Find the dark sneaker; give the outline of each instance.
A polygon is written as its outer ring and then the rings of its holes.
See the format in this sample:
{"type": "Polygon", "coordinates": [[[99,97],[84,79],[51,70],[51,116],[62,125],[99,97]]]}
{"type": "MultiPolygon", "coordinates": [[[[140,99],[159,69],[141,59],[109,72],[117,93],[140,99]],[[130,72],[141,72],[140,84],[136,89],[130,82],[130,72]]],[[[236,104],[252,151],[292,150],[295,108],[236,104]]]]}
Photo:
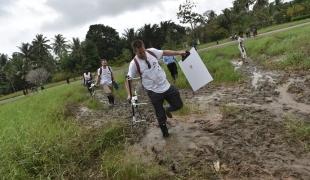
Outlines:
{"type": "Polygon", "coordinates": [[[164,125],[160,125],[160,128],[162,132],[164,138],[170,137],[169,136],[169,134],[168,129],[165,123],[164,125]]]}
{"type": "Polygon", "coordinates": [[[168,118],[172,118],[173,117],[171,113],[171,112],[166,109],[166,111],[165,109],[166,115],[168,118]]]}

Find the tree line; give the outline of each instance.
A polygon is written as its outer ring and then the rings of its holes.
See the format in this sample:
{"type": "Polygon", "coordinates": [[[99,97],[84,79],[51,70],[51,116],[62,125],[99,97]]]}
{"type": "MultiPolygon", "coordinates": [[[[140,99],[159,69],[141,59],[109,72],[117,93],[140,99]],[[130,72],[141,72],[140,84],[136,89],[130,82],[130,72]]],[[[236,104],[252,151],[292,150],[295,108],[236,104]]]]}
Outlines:
{"type": "Polygon", "coordinates": [[[42,34],[36,35],[32,42],[21,43],[18,47],[18,51],[13,53],[10,57],[6,54],[0,53],[0,94],[6,94],[21,90],[27,90],[29,87],[42,85],[46,82],[59,81],[63,80],[67,78],[79,75],[84,71],[93,71],[98,67],[100,58],[105,58],[115,65],[120,65],[131,60],[133,56],[131,49],[131,42],[136,39],[143,39],[147,47],[163,48],[168,49],[186,48],[197,42],[204,43],[215,41],[226,38],[240,31],[248,31],[253,28],[261,28],[275,24],[279,24],[295,20],[304,19],[310,17],[310,0],[296,0],[289,2],[284,2],[280,0],[276,0],[270,4],[268,0],[234,0],[233,7],[224,9],[221,14],[217,14],[212,9],[200,14],[194,11],[196,5],[192,0],[188,0],[179,5],[179,10],[177,16],[183,26],[171,21],[164,21],[157,24],[146,24],[142,27],[138,29],[130,28],[125,30],[121,37],[115,29],[109,26],[101,24],[91,25],[83,41],[78,38],[73,38],[70,40],[59,34],[50,39],[42,34]],[[40,76],[36,79],[36,74],[45,74],[40,76]]]}

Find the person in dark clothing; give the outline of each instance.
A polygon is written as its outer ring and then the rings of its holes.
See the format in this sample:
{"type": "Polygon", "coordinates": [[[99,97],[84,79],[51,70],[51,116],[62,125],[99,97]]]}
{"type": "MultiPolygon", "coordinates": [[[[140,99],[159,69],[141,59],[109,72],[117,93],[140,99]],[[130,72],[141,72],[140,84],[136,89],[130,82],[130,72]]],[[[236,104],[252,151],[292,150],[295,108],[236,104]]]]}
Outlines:
{"type": "Polygon", "coordinates": [[[174,81],[176,81],[176,80],[178,76],[178,71],[175,57],[173,56],[163,56],[163,61],[167,66],[170,73],[174,81]]]}

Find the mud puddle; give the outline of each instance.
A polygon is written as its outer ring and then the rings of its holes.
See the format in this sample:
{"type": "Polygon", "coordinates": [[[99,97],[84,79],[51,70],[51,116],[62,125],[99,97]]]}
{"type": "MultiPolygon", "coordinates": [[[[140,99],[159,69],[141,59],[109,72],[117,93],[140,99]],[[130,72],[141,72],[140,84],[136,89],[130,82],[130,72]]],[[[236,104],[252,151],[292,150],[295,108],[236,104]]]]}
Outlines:
{"type": "Polygon", "coordinates": [[[280,93],[280,95],[278,101],[280,103],[287,107],[287,109],[294,109],[300,111],[298,112],[306,113],[310,113],[310,105],[304,103],[300,103],[296,101],[293,97],[291,93],[288,92],[289,87],[294,83],[299,82],[301,82],[297,80],[291,79],[286,83],[277,89],[280,93]]]}
{"type": "Polygon", "coordinates": [[[275,84],[275,81],[274,76],[276,75],[271,72],[265,72],[257,70],[257,68],[254,68],[253,74],[252,77],[252,81],[251,83],[254,88],[257,89],[259,85],[259,83],[263,82],[267,82],[266,81],[270,84],[275,84]]]}

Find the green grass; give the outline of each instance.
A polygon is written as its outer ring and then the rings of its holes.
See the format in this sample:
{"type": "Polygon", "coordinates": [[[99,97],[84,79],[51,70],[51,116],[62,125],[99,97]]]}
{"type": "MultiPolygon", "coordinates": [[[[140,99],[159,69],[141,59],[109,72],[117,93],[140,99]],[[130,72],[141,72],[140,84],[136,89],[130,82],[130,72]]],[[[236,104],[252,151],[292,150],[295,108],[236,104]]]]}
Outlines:
{"type": "Polygon", "coordinates": [[[264,33],[272,31],[281,29],[286,28],[297,25],[304,23],[310,22],[310,21],[309,17],[308,19],[298,20],[300,21],[295,21],[287,23],[276,25],[275,25],[261,29],[257,32],[260,33],[264,33]]]}
{"type": "MultiPolygon", "coordinates": [[[[0,101],[16,97],[21,96],[23,95],[23,91],[17,91],[17,92],[6,95],[0,95],[0,101]]],[[[62,81],[58,82],[50,83],[44,86],[46,89],[54,87],[65,84],[67,84],[67,82],[65,81],[62,81]]],[[[81,82],[82,80],[78,78],[73,78],[75,79],[71,78],[71,84],[72,83],[76,82],[77,81],[81,82]],[[74,80],[77,79],[79,80],[74,80]],[[73,82],[72,80],[73,79],[73,82]]],[[[29,92],[31,92],[30,89],[29,92]]],[[[40,87],[39,88],[40,90],[40,87]]]]}
{"type": "Polygon", "coordinates": [[[259,63],[263,65],[267,68],[274,69],[297,70],[306,70],[310,69],[310,50],[310,36],[308,35],[310,32],[310,25],[306,25],[308,26],[298,28],[284,32],[277,33],[270,36],[259,38],[255,40],[249,40],[246,44],[249,56],[254,60],[259,63]]]}
{"type": "Polygon", "coordinates": [[[285,116],[285,125],[288,132],[290,136],[297,140],[301,142],[306,150],[310,151],[310,123],[308,123],[306,122],[291,116],[287,116],[286,118],[285,116]]]}
{"type": "MultiPolygon", "coordinates": [[[[310,22],[310,18],[302,20],[286,23],[277,25],[273,25],[269,27],[263,28],[259,30],[258,31],[259,34],[265,33],[286,28],[297,25],[310,22]]],[[[209,42],[211,43],[202,44],[198,46],[198,49],[202,49],[217,45],[216,42],[209,42]]],[[[219,40],[219,44],[222,44],[227,42],[231,42],[232,41],[228,38],[226,39],[219,40]]]]}
{"type": "Polygon", "coordinates": [[[104,150],[108,142],[119,140],[111,138],[111,130],[88,130],[81,127],[71,118],[70,107],[78,103],[87,103],[88,98],[86,89],[77,82],[69,85],[61,85],[41,92],[35,95],[26,97],[11,103],[0,106],[0,168],[0,174],[3,179],[26,179],[47,177],[59,179],[65,177],[78,177],[82,175],[84,166],[90,163],[93,157],[100,151],[104,150]]]}
{"type": "Polygon", "coordinates": [[[129,133],[126,124],[119,120],[113,121],[95,129],[86,129],[73,120],[72,108],[76,108],[78,104],[83,104],[93,109],[100,109],[102,106],[98,101],[90,99],[87,90],[77,82],[68,85],[62,85],[48,89],[32,96],[28,96],[24,98],[11,103],[0,106],[0,173],[2,179],[88,179],[87,169],[102,165],[97,173],[102,175],[107,179],[113,178],[120,179],[157,179],[157,177],[167,177],[163,170],[157,165],[151,164],[147,164],[140,162],[138,157],[129,157],[126,148],[126,137],[129,133]],[[103,162],[95,163],[101,160],[103,162]]]}

